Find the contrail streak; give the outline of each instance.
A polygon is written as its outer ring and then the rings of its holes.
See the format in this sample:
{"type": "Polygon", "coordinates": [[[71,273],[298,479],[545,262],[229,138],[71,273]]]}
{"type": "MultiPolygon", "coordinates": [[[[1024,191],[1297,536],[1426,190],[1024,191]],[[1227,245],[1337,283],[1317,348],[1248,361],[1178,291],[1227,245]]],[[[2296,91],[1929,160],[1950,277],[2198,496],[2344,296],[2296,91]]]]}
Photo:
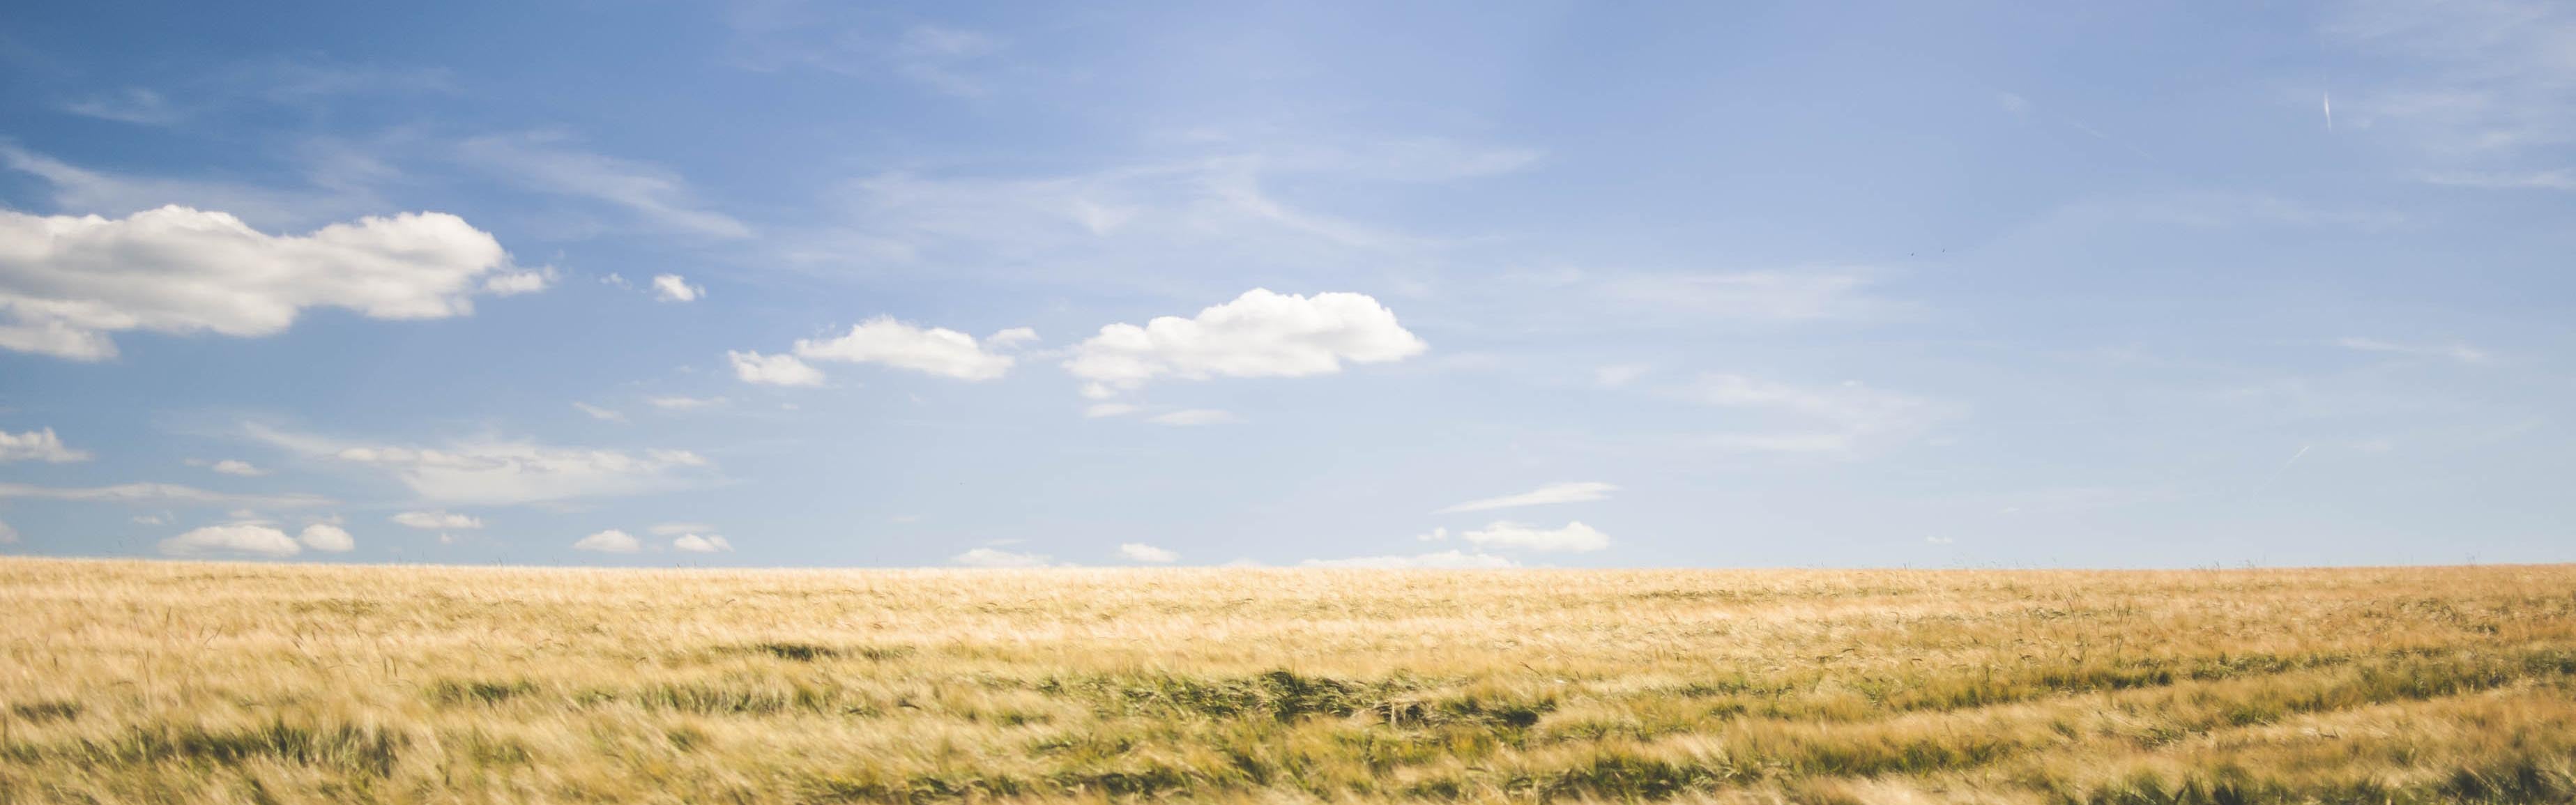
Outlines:
{"type": "Polygon", "coordinates": [[[2323,96],[2323,108],[2326,121],[2331,132],[2334,128],[2331,105],[2330,93],[2323,96]]]}
{"type": "Polygon", "coordinates": [[[2304,446],[2279,468],[2276,472],[2254,491],[2254,495],[2260,495],[2281,478],[2291,466],[2308,452],[2314,446],[2310,444],[2304,446]]]}

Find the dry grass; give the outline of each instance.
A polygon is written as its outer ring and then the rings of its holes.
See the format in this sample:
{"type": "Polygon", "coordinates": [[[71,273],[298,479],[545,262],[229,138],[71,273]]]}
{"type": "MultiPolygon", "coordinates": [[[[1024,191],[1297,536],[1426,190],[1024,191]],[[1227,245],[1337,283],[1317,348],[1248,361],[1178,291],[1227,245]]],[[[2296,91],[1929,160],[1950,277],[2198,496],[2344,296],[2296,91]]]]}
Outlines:
{"type": "Polygon", "coordinates": [[[811,802],[1191,799],[1258,802],[1425,800],[2191,803],[2282,802],[2567,802],[2576,789],[2576,567],[2143,572],[602,571],[0,560],[0,802],[811,802]]]}

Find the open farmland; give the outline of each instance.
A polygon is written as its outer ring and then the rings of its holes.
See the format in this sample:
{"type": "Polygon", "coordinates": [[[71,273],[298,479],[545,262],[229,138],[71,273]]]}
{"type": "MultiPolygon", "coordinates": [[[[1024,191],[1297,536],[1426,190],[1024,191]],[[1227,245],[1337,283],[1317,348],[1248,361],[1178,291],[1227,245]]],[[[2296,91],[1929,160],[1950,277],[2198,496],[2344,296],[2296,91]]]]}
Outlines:
{"type": "Polygon", "coordinates": [[[2100,802],[2545,802],[2576,798],[2576,566],[2178,571],[1360,571],[1354,570],[670,571],[319,566],[0,559],[0,799],[9,802],[552,802],[1337,801],[2100,802]]]}

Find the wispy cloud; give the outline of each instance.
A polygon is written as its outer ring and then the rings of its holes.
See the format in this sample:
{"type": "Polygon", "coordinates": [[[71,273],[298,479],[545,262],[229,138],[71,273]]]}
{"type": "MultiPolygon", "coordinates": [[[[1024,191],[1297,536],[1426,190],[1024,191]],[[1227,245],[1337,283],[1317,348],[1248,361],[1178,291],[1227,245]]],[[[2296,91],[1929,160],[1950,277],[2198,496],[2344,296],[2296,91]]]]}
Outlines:
{"type": "Polygon", "coordinates": [[[143,125],[170,125],[185,117],[167,102],[160,93],[142,87],[129,87],[117,92],[94,96],[64,105],[64,110],[79,115],[107,120],[143,125]]]}
{"type": "Polygon", "coordinates": [[[319,459],[390,475],[424,501],[451,504],[508,505],[639,494],[684,488],[706,482],[710,463],[692,451],[659,449],[639,451],[551,446],[523,440],[477,439],[430,447],[363,443],[281,431],[256,425],[246,428],[253,438],[319,459]]]}
{"type": "Polygon", "coordinates": [[[1573,482],[1547,485],[1528,492],[1468,501],[1435,510],[1435,514],[1468,512],[1507,508],[1602,500],[1619,488],[1612,484],[1600,482],[1573,482]]]}
{"type": "Polygon", "coordinates": [[[2361,337],[2344,337],[2331,342],[2335,346],[2350,350],[2421,357],[2438,357],[2471,364],[2485,364],[2493,360],[2489,353],[2465,344],[2435,345],[2413,345],[2396,343],[2361,337]]]}
{"type": "Polygon", "coordinates": [[[2429,172],[2423,175],[2425,181],[2438,185],[2492,189],[2576,190],[2576,172],[2562,169],[2509,172],[2450,171],[2429,172]]]}
{"type": "Polygon", "coordinates": [[[2383,131],[2416,147],[2425,161],[2456,166],[2484,166],[2477,171],[2432,171],[2427,178],[2450,184],[2492,187],[2547,187],[2551,166],[2531,161],[2546,149],[2576,141],[2576,57],[2576,9],[2559,2],[2510,0],[2446,3],[2379,1],[2337,5],[2324,30],[2330,40],[2383,62],[2386,80],[2349,97],[2342,116],[2360,128],[2383,131]],[[2490,178],[2513,177],[2538,178],[2540,183],[2477,180],[2482,171],[2490,178]]]}
{"type": "Polygon", "coordinates": [[[1230,423],[1240,421],[1237,416],[1227,411],[1211,409],[1183,409],[1160,414],[1149,417],[1148,421],[1159,424],[1177,426],[1197,426],[1230,423]]]}
{"type": "Polygon", "coordinates": [[[1909,306],[1869,293],[1872,280],[1863,272],[1827,269],[1637,274],[1610,277],[1596,285],[1603,298],[1624,308],[1681,312],[1698,319],[1730,323],[1779,324],[1832,321],[1862,321],[1887,318],[1909,311],[1909,306]]]}
{"type": "Polygon", "coordinates": [[[1455,550],[1413,555],[1393,555],[1358,557],[1339,559],[1315,559],[1303,561],[1302,566],[1315,568],[1368,569],[1500,569],[1517,567],[1519,563],[1509,558],[1482,553],[1469,553],[1455,550]]]}
{"type": "Polygon", "coordinates": [[[310,494],[240,494],[216,492],[180,485],[160,483],[133,483],[93,487],[45,487],[15,483],[0,483],[0,499],[25,498],[135,505],[188,505],[269,508],[304,508],[333,505],[333,499],[310,494]]]}
{"type": "Polygon", "coordinates": [[[677,234],[728,239],[750,237],[753,231],[739,219],[708,209],[676,173],[654,165],[596,154],[574,148],[567,136],[555,132],[479,137],[460,142],[455,151],[464,162],[481,167],[518,186],[544,193],[590,199],[627,210],[652,227],[677,234]]]}
{"type": "Polygon", "coordinates": [[[385,212],[389,204],[354,174],[387,169],[351,167],[366,160],[324,146],[314,149],[305,171],[308,187],[279,187],[228,181],[150,176],[95,170],[70,164],[47,155],[0,143],[0,165],[44,180],[48,202],[63,213],[120,216],[172,205],[224,212],[257,227],[307,227],[341,219],[385,212]]]}
{"type": "Polygon", "coordinates": [[[1710,438],[1709,443],[1720,448],[1750,452],[1813,453],[1850,452],[1872,442],[1904,438],[1919,432],[1935,418],[1938,409],[1925,400],[1850,382],[1828,386],[1805,386],[1732,374],[1705,374],[1686,394],[1691,399],[1709,405],[1749,411],[1769,417],[1769,431],[1723,433],[1710,438]]]}
{"type": "Polygon", "coordinates": [[[983,96],[991,92],[990,83],[970,72],[971,65],[1000,49],[1001,43],[992,36],[980,32],[935,25],[916,25],[909,28],[888,52],[894,71],[901,76],[943,93],[967,97],[983,96]]]}

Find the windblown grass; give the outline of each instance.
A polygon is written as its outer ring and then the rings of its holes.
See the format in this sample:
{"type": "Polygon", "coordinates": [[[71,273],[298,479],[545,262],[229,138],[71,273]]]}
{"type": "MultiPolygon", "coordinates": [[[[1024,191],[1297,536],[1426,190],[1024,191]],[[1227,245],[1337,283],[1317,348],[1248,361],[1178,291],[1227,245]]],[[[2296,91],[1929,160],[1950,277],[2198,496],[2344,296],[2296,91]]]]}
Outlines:
{"type": "Polygon", "coordinates": [[[2576,802],[2576,567],[2140,572],[1420,572],[1215,570],[888,571],[637,571],[287,566],[10,559],[0,571],[0,802],[560,802],[1475,801],[2197,803],[2576,802]]]}

